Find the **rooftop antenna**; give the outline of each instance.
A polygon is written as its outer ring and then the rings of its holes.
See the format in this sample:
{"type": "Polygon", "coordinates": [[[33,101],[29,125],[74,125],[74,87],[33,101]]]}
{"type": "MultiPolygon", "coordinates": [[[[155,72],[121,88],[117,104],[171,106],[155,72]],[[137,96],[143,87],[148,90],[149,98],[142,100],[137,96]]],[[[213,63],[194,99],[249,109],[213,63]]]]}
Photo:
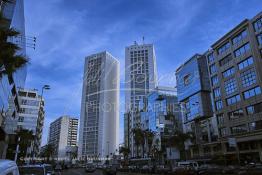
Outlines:
{"type": "Polygon", "coordinates": [[[143,35],[142,40],[143,46],[144,44],[145,37],[143,35]]]}

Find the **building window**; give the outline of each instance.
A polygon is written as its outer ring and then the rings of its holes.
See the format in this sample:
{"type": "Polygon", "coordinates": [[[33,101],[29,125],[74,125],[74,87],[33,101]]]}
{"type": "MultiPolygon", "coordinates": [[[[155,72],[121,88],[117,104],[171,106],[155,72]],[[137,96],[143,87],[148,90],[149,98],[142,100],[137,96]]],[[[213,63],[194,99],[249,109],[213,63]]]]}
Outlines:
{"type": "Polygon", "coordinates": [[[222,54],[226,52],[230,47],[230,43],[228,42],[222,46],[218,49],[218,54],[222,54]]]}
{"type": "Polygon", "coordinates": [[[248,43],[244,45],[238,49],[234,51],[235,57],[238,57],[243,55],[250,50],[250,44],[248,43]]]}
{"type": "Polygon", "coordinates": [[[250,69],[246,71],[241,73],[240,75],[241,77],[242,85],[243,87],[247,87],[255,83],[256,83],[256,74],[254,69],[250,69]]]}
{"type": "Polygon", "coordinates": [[[237,126],[234,127],[231,127],[231,130],[232,134],[237,134],[245,132],[247,132],[247,128],[245,124],[237,126]]]}
{"type": "Polygon", "coordinates": [[[225,90],[227,95],[234,93],[237,89],[237,86],[235,78],[231,78],[233,79],[230,79],[226,81],[225,82],[225,90]]]}
{"type": "Polygon", "coordinates": [[[223,107],[222,101],[220,100],[215,102],[216,106],[216,110],[221,110],[223,107]]]}
{"type": "Polygon", "coordinates": [[[258,121],[249,123],[249,130],[252,131],[258,130],[262,129],[262,120],[258,121]]]}
{"type": "Polygon", "coordinates": [[[220,132],[221,137],[223,137],[227,136],[227,128],[222,128],[221,127],[220,132]]]}
{"type": "Polygon", "coordinates": [[[259,103],[249,106],[246,108],[247,114],[254,114],[261,113],[262,111],[262,103],[259,103]]]}
{"type": "Polygon", "coordinates": [[[211,80],[213,86],[219,83],[217,82],[219,81],[218,78],[218,76],[216,75],[212,77],[211,80]]]}
{"type": "Polygon", "coordinates": [[[235,37],[234,37],[232,41],[234,45],[235,44],[238,43],[244,39],[246,36],[247,38],[247,30],[245,30],[243,31],[235,37]]]}
{"type": "Polygon", "coordinates": [[[207,56],[208,58],[208,62],[210,63],[214,61],[214,57],[213,53],[207,56]]]}
{"type": "Polygon", "coordinates": [[[227,103],[227,105],[231,105],[236,103],[240,101],[241,99],[240,100],[240,95],[236,95],[231,97],[226,99],[227,103]]]}
{"type": "Polygon", "coordinates": [[[235,73],[235,69],[236,68],[232,67],[223,72],[223,77],[225,78],[230,76],[234,74],[235,73]]]}
{"type": "Polygon", "coordinates": [[[262,34],[259,34],[257,37],[257,38],[259,45],[262,45],[262,34]]]}
{"type": "Polygon", "coordinates": [[[219,125],[223,125],[224,123],[224,114],[218,114],[217,117],[217,121],[219,125]]]}
{"type": "Polygon", "coordinates": [[[244,99],[248,99],[257,95],[261,94],[261,89],[258,85],[258,87],[253,88],[244,92],[243,95],[244,93],[244,99]]]}
{"type": "Polygon", "coordinates": [[[215,99],[216,98],[221,96],[220,88],[215,88],[213,91],[215,99]]]}
{"type": "Polygon", "coordinates": [[[212,74],[216,72],[217,72],[217,68],[215,64],[212,64],[210,67],[210,74],[212,74]]]}
{"type": "Polygon", "coordinates": [[[231,54],[228,55],[221,60],[219,62],[220,67],[225,66],[223,65],[228,65],[233,58],[231,54]]]}
{"type": "Polygon", "coordinates": [[[239,119],[239,118],[244,116],[244,113],[242,109],[239,109],[228,113],[229,120],[232,120],[239,119]]]}
{"type": "Polygon", "coordinates": [[[254,24],[255,31],[260,31],[262,28],[262,18],[259,18],[254,24]]]}
{"type": "Polygon", "coordinates": [[[190,82],[190,77],[191,77],[189,73],[188,75],[184,76],[184,86],[187,86],[190,82]]]}
{"type": "Polygon", "coordinates": [[[252,56],[248,58],[238,64],[239,70],[241,70],[246,67],[248,67],[248,66],[253,64],[254,60],[253,62],[253,57],[252,56]]]}

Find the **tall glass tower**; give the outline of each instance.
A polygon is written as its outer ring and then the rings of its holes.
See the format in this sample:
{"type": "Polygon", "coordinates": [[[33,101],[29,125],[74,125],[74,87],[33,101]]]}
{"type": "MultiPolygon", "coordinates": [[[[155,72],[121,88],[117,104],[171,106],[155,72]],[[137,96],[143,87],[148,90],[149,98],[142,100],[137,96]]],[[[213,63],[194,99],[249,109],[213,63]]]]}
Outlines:
{"type": "Polygon", "coordinates": [[[125,52],[125,123],[128,123],[128,125],[125,125],[125,132],[125,136],[130,138],[125,138],[125,145],[129,147],[133,156],[134,148],[134,140],[132,134],[132,128],[136,127],[137,124],[140,123],[140,117],[136,117],[135,114],[139,107],[139,101],[144,98],[144,97],[155,89],[157,85],[157,76],[156,59],[155,52],[153,44],[144,44],[140,45],[135,42],[133,45],[126,47],[125,52]]]}
{"type": "Polygon", "coordinates": [[[102,158],[115,154],[117,147],[118,149],[119,137],[119,105],[120,67],[119,61],[115,58],[109,53],[107,51],[95,54],[86,57],[85,63],[83,85],[82,93],[81,114],[80,121],[79,144],[79,148],[78,152],[79,158],[84,159],[91,156],[103,157],[102,158]]]}

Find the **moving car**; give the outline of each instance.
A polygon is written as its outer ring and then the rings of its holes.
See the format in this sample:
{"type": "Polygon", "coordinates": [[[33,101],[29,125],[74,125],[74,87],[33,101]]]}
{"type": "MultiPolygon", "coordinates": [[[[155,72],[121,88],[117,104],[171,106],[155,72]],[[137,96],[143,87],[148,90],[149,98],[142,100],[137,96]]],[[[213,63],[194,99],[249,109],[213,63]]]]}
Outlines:
{"type": "Polygon", "coordinates": [[[3,175],[19,175],[19,171],[17,166],[15,162],[10,160],[6,160],[0,159],[0,174],[3,175]]]}
{"type": "Polygon", "coordinates": [[[31,174],[36,175],[51,175],[51,174],[46,172],[44,165],[26,165],[24,166],[19,166],[19,169],[20,175],[33,175],[31,174]]]}

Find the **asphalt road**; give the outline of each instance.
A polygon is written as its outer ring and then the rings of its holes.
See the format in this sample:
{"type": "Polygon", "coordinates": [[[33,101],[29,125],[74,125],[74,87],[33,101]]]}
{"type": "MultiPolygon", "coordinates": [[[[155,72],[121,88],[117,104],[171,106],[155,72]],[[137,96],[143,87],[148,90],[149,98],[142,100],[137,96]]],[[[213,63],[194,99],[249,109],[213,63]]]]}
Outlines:
{"type": "Polygon", "coordinates": [[[65,170],[60,174],[63,175],[103,175],[103,173],[99,170],[98,170],[93,173],[86,173],[84,168],[79,168],[81,169],[73,169],[65,170]]]}
{"type": "MultiPolygon", "coordinates": [[[[81,168],[77,169],[73,169],[65,170],[60,174],[63,175],[103,175],[102,171],[101,170],[97,170],[93,173],[86,173],[84,168],[81,168]]],[[[118,172],[117,175],[136,175],[132,173],[128,173],[118,172]]]]}

